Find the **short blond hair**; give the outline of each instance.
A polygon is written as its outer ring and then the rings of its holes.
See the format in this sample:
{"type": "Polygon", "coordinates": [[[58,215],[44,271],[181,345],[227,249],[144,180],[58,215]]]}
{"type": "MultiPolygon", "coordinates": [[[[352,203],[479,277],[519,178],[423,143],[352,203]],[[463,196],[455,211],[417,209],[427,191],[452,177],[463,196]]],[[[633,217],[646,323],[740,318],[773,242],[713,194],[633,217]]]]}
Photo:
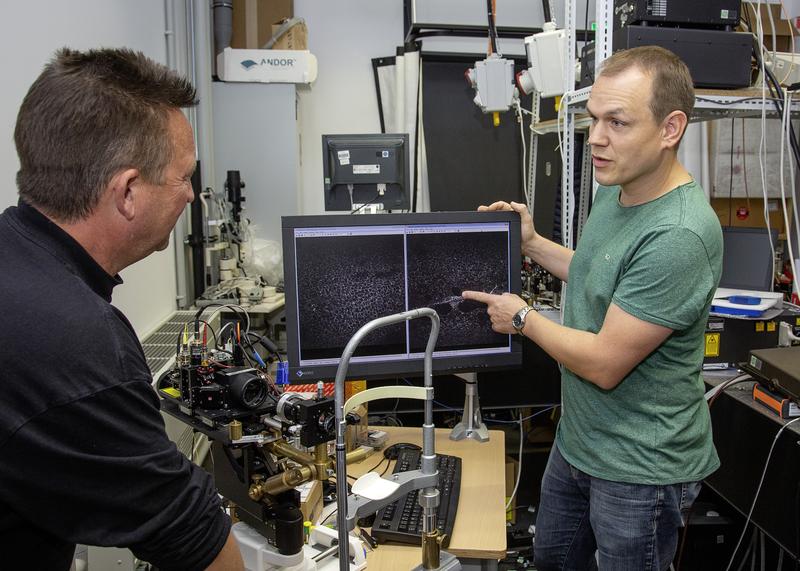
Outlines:
{"type": "Polygon", "coordinates": [[[621,74],[634,66],[653,79],[649,105],[654,118],[659,123],[676,109],[685,113],[688,119],[691,115],[695,101],[693,82],[687,66],[677,55],[667,49],[657,46],[642,46],[617,52],[603,62],[598,77],[605,76],[611,77],[621,74]]]}

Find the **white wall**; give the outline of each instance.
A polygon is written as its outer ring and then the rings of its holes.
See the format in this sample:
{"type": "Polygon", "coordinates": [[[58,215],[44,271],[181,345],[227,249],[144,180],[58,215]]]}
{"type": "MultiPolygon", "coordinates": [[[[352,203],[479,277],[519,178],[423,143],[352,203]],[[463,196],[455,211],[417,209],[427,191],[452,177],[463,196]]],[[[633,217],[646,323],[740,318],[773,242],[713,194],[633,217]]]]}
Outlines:
{"type": "MultiPolygon", "coordinates": [[[[311,87],[298,86],[300,146],[299,214],[323,214],[321,134],[381,132],[371,58],[392,56],[404,40],[402,0],[338,0],[334,2],[315,0],[294,0],[294,15],[305,18],[309,33],[309,49],[318,59],[319,77],[311,87]]],[[[459,24],[486,24],[485,2],[479,0],[416,0],[420,20],[459,24]]],[[[514,0],[498,7],[498,24],[502,26],[533,27],[542,25],[542,3],[525,0],[514,0]]],[[[460,38],[425,39],[425,51],[461,51],[482,52],[485,48],[485,39],[472,40],[460,38]]],[[[514,55],[525,53],[522,40],[502,41],[501,47],[514,55]]],[[[583,27],[585,1],[578,0],[578,27],[583,27]]],[[[563,2],[554,2],[556,19],[563,23],[563,2]]],[[[590,3],[589,22],[594,20],[594,1],[590,3]]]]}
{"type": "Polygon", "coordinates": [[[397,46],[403,45],[403,3],[399,0],[338,0],[334,2],[314,0],[294,0],[295,15],[306,19],[309,35],[309,49],[318,59],[319,71],[318,78],[311,87],[299,87],[300,167],[301,173],[299,203],[299,214],[324,214],[321,135],[341,133],[380,133],[380,123],[371,59],[377,57],[394,56],[397,46]]]}
{"type": "Polygon", "coordinates": [[[243,215],[250,220],[255,237],[281,243],[281,216],[297,215],[298,169],[298,141],[295,88],[293,84],[232,83],[215,82],[213,86],[214,156],[217,190],[223,192],[228,170],[239,170],[246,185],[244,191],[243,215]]]}
{"type": "MultiPolygon", "coordinates": [[[[19,164],[13,142],[13,133],[17,112],[27,90],[56,49],[66,46],[78,49],[98,47],[127,47],[141,51],[159,62],[165,62],[164,21],[164,0],[75,0],[68,2],[49,0],[32,2],[17,2],[7,5],[0,26],[0,51],[3,55],[3,88],[0,92],[0,210],[17,202],[15,177],[19,164]]],[[[146,333],[161,321],[175,306],[174,248],[171,244],[166,251],[155,254],[122,272],[125,284],[115,290],[114,303],[124,311],[140,335],[146,333]]]]}

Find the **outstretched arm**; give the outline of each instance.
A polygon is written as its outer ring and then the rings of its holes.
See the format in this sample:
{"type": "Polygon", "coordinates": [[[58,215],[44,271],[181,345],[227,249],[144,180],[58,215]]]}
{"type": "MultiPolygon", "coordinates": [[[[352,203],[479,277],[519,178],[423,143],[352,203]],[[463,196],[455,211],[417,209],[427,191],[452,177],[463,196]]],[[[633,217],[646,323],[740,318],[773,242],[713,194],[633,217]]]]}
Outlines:
{"type": "MultiPolygon", "coordinates": [[[[612,303],[608,309],[600,332],[592,333],[571,328],[555,323],[533,311],[527,314],[522,332],[551,356],[580,377],[606,390],[613,389],[637,365],[668,338],[672,329],[636,318],[612,303]]],[[[510,321],[514,314],[527,304],[521,298],[512,294],[497,295],[465,290],[462,297],[487,304],[487,310],[494,330],[501,333],[516,333],[510,321]]]]}

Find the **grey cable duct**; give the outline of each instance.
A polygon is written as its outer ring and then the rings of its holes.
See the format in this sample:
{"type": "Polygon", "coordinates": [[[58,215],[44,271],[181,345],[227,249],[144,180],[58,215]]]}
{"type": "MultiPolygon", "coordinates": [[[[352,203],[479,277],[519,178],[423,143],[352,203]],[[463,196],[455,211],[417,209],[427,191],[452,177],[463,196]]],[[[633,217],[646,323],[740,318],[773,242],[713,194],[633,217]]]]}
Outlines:
{"type": "Polygon", "coordinates": [[[230,47],[233,33],[232,25],[233,7],[232,2],[219,0],[221,1],[214,1],[212,5],[214,22],[214,36],[215,54],[220,54],[225,48],[230,47]]]}

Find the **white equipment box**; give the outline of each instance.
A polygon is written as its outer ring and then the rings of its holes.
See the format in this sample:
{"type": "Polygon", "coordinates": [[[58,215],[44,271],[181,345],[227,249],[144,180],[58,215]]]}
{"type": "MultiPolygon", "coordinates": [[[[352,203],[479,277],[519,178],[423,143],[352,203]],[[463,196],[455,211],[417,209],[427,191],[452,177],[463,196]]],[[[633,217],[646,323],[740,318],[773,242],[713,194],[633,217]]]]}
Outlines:
{"type": "Polygon", "coordinates": [[[217,56],[217,72],[220,79],[227,82],[284,83],[310,84],[317,78],[317,58],[307,50],[279,50],[239,49],[227,48],[217,56]]]}

